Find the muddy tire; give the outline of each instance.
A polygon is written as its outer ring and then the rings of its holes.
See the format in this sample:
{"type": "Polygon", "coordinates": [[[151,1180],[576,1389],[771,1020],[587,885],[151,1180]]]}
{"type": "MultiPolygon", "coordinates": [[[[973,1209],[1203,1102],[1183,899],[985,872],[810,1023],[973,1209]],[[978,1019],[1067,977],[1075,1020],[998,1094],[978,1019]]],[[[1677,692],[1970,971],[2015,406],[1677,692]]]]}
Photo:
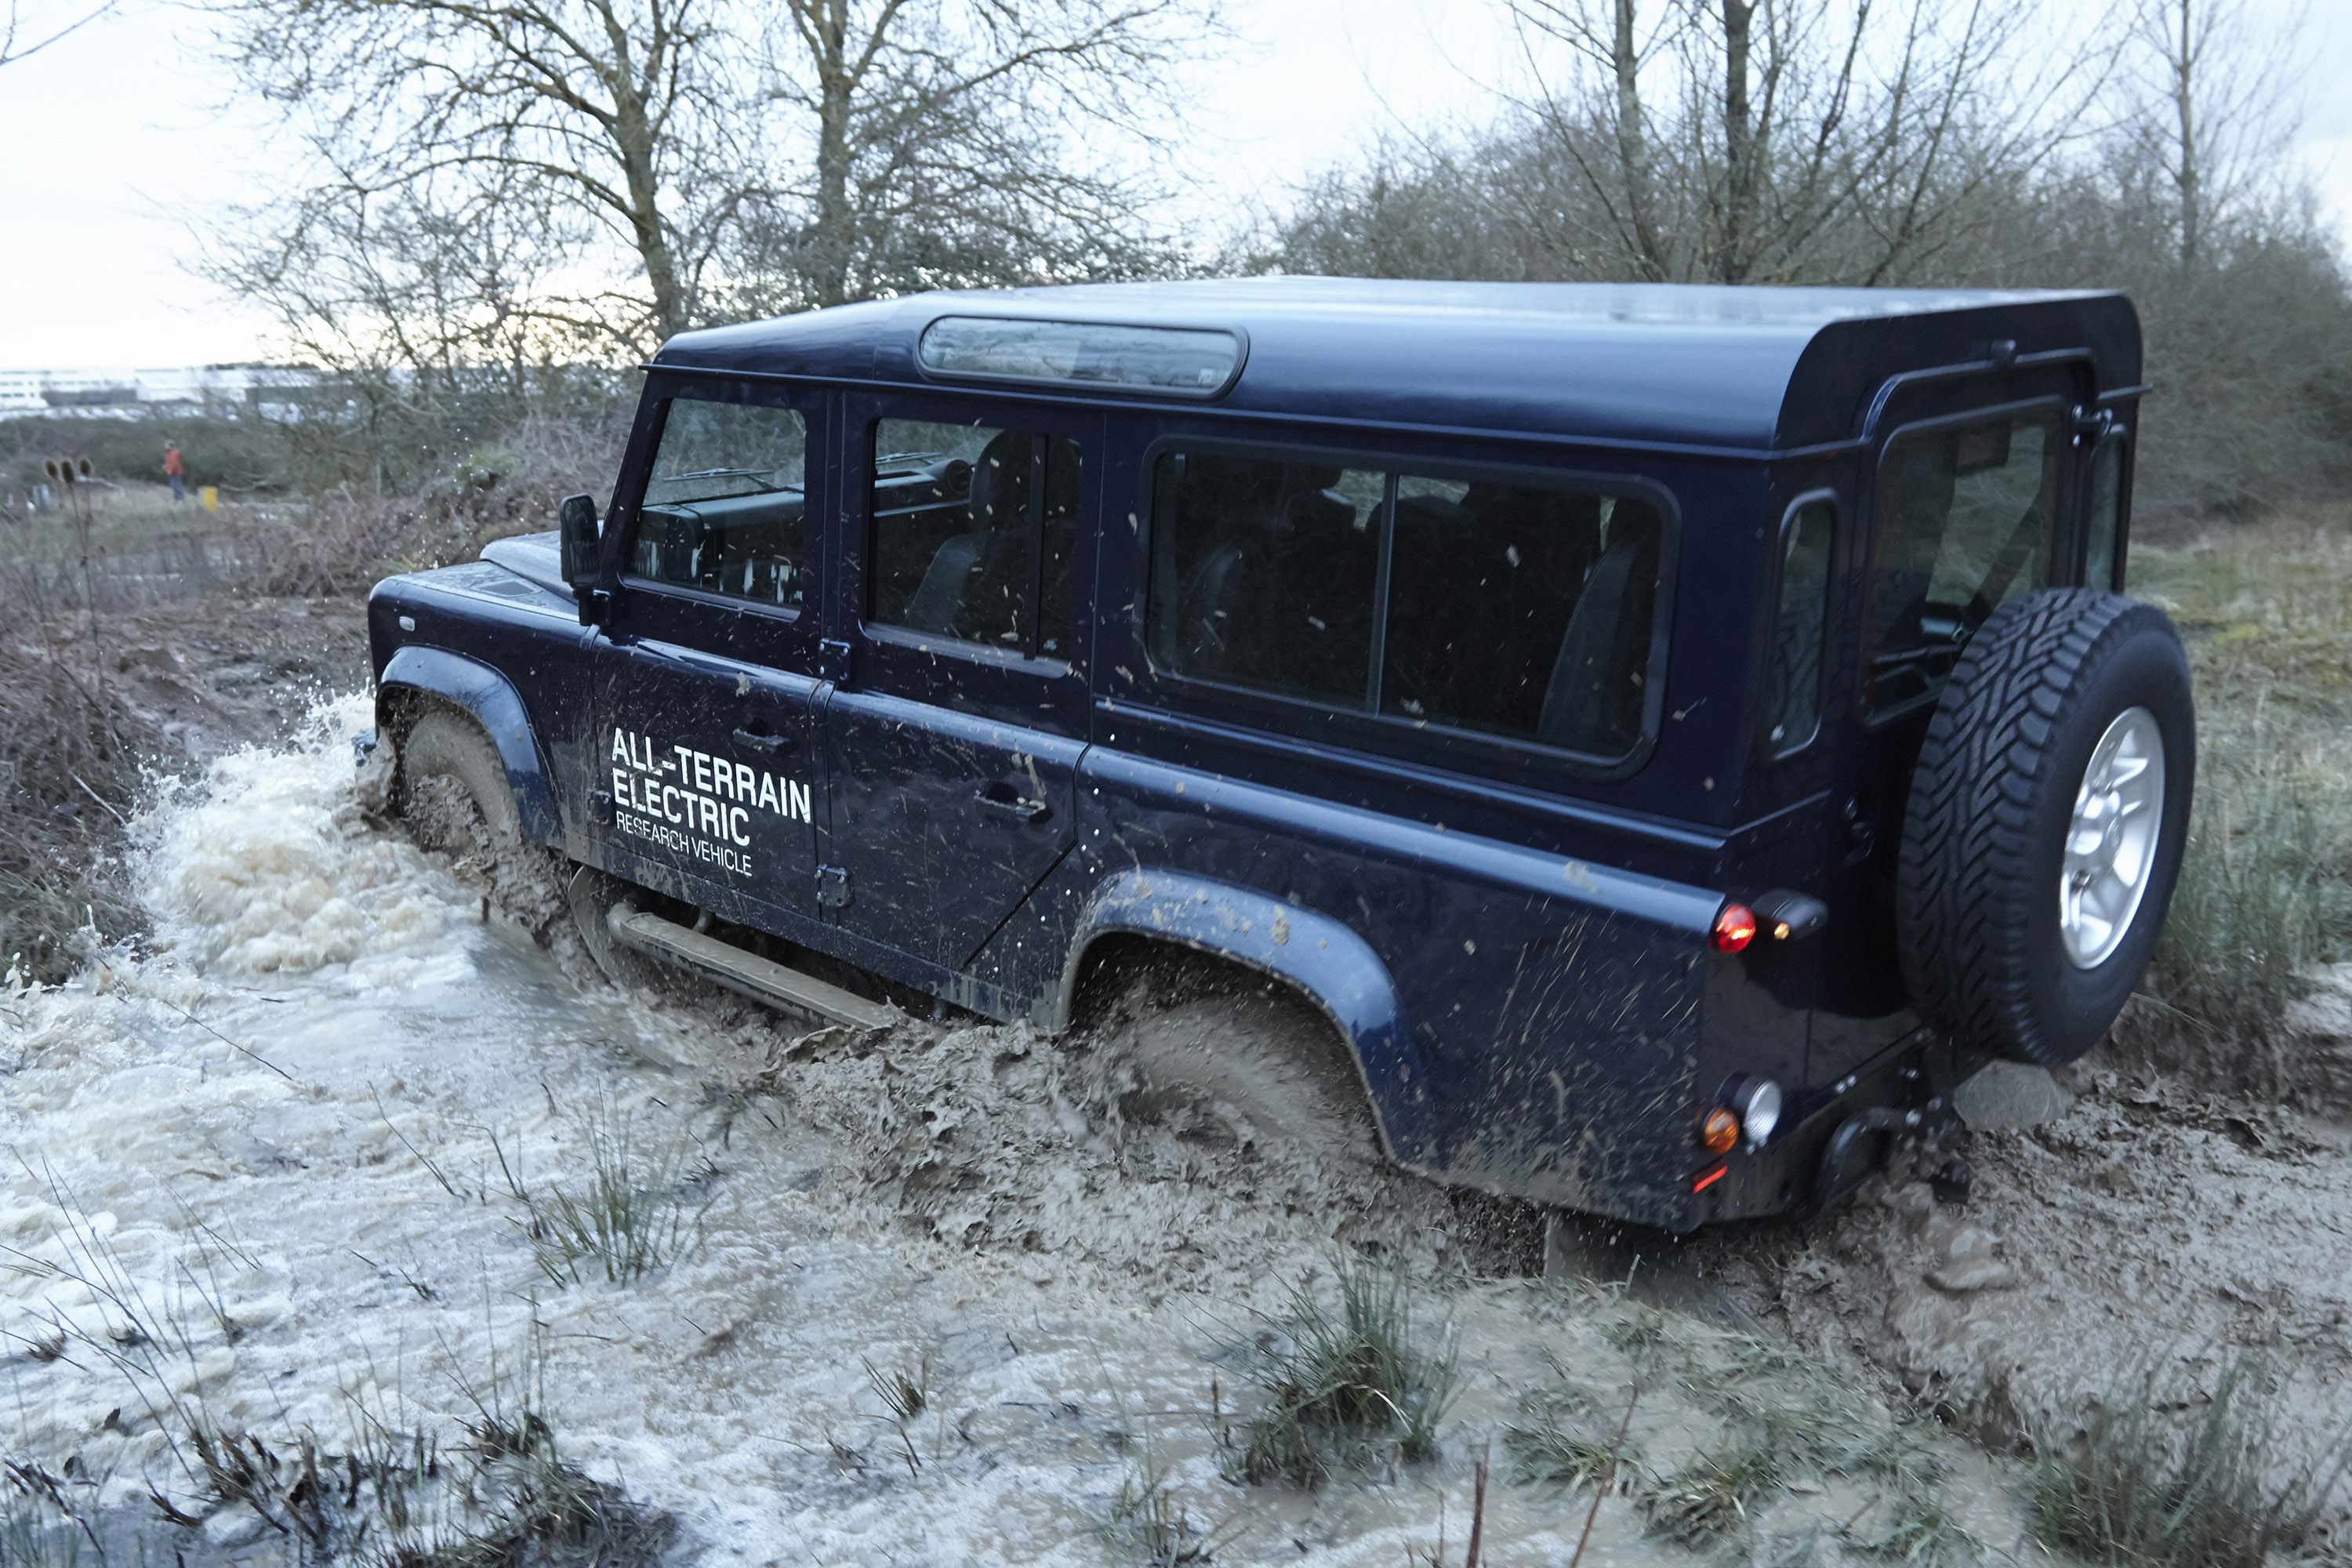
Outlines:
{"type": "Polygon", "coordinates": [[[1382,1152],[1360,1074],[1345,1042],[1327,1016],[1289,987],[1217,966],[1179,962],[1144,966],[1119,976],[1092,1031],[1094,1044],[1115,1078],[1112,1092],[1122,1121],[1166,1126],[1183,1136],[1254,1151],[1279,1151],[1300,1161],[1377,1162],[1382,1152]]]}
{"type": "Polygon", "coordinates": [[[398,742],[399,803],[417,836],[432,847],[457,853],[502,851],[521,844],[520,816],[501,761],[488,736],[472,721],[436,707],[422,713],[398,742]],[[468,820],[467,804],[478,820],[468,820]]]}
{"type": "Polygon", "coordinates": [[[623,990],[649,990],[668,993],[683,989],[677,973],[614,940],[607,922],[611,910],[633,892],[631,885],[586,865],[575,867],[566,885],[566,900],[578,937],[600,973],[623,990]]]}
{"type": "Polygon", "coordinates": [[[2194,712],[2187,665],[2178,636],[2162,612],[2112,593],[2069,588],[2029,594],[1998,609],[1969,643],[1932,716],[1908,798],[1898,875],[1898,942],[1913,1007],[1965,1049],[2049,1068],[2073,1061],[2105,1036],[2145,970],[2162,928],[2185,844],[2195,756],[2194,712]]]}
{"type": "Polygon", "coordinates": [[[397,741],[395,805],[418,844],[453,856],[459,870],[487,882],[491,900],[543,942],[564,910],[562,858],[523,837],[517,806],[502,762],[490,740],[469,717],[438,707],[428,707],[397,741]]]}

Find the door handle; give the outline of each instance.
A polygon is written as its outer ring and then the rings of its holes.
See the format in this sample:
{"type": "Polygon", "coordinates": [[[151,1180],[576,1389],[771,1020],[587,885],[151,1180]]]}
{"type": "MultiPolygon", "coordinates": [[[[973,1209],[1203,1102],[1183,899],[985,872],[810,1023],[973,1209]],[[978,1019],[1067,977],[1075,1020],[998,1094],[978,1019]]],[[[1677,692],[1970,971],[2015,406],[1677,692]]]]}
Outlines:
{"type": "Polygon", "coordinates": [[[741,727],[733,729],[732,737],[737,744],[770,755],[789,748],[792,743],[790,737],[782,734],[761,734],[741,727]]]}
{"type": "Polygon", "coordinates": [[[983,809],[1024,825],[1034,825],[1050,816],[1050,804],[1045,801],[1022,798],[1013,794],[1010,787],[1000,783],[981,785],[974,797],[975,803],[983,809]]]}

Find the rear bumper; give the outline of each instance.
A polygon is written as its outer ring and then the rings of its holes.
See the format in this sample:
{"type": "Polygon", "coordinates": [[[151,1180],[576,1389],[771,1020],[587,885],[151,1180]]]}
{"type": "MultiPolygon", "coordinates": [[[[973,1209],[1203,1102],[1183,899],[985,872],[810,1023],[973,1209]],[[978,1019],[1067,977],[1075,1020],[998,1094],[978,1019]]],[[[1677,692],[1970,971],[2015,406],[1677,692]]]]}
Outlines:
{"type": "Polygon", "coordinates": [[[1927,1135],[1951,1120],[1952,1090],[1982,1062],[1961,1057],[1937,1033],[1924,1027],[1893,1045],[1842,1080],[1795,1094],[1780,1125],[1761,1149],[1741,1145],[1722,1160],[1695,1164],[1688,1179],[1688,1223],[1673,1228],[1686,1230],[1709,1223],[1819,1211],[1840,1201],[1906,1137],[1927,1135]],[[1868,1123],[1860,1139],[1850,1139],[1842,1170],[1826,1169],[1823,1162],[1839,1130],[1850,1121],[1868,1123]]]}

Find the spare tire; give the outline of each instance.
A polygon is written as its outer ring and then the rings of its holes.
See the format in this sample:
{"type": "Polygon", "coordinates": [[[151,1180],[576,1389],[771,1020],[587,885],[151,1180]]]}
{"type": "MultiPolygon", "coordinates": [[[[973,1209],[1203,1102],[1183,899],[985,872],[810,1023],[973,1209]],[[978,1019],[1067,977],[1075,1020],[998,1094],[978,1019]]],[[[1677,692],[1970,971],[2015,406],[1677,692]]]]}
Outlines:
{"type": "Polygon", "coordinates": [[[2195,764],[2194,708],[2187,664],[2178,635],[2161,611],[2109,592],[2066,588],[2026,594],[1999,608],[1967,644],[1927,729],[1907,801],[1897,881],[1898,947],[1912,1006],[1964,1049],[2052,1068],[2074,1060],[2106,1033],[2146,968],[2162,926],[2183,853],[2195,764]]]}

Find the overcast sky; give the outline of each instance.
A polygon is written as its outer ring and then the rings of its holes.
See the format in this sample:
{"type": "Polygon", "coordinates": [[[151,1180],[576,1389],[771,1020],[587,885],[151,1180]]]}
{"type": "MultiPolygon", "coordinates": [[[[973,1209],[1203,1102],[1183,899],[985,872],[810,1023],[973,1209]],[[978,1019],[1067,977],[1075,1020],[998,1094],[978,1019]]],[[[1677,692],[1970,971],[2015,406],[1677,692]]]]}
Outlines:
{"type": "MultiPolygon", "coordinates": [[[[131,0],[119,13],[0,74],[0,367],[173,365],[250,359],[268,353],[267,322],[240,313],[178,264],[193,249],[184,219],[238,195],[271,168],[265,120],[234,102],[234,85],[202,51],[203,16],[151,0],[131,0]]],[[[1204,211],[1261,194],[1276,201],[1289,183],[1348,153],[1382,126],[1479,114],[1489,85],[1512,68],[1506,35],[1481,0],[1230,0],[1236,37],[1223,63],[1199,73],[1195,91],[1208,139],[1189,206],[1204,211]]],[[[2305,33],[2312,100],[2300,154],[2311,163],[2338,224],[2352,208],[2352,3],[2320,0],[2305,33]]],[[[64,0],[29,0],[34,18],[64,0]]],[[[2259,0],[2283,10],[2294,0],[2259,0]]]]}

